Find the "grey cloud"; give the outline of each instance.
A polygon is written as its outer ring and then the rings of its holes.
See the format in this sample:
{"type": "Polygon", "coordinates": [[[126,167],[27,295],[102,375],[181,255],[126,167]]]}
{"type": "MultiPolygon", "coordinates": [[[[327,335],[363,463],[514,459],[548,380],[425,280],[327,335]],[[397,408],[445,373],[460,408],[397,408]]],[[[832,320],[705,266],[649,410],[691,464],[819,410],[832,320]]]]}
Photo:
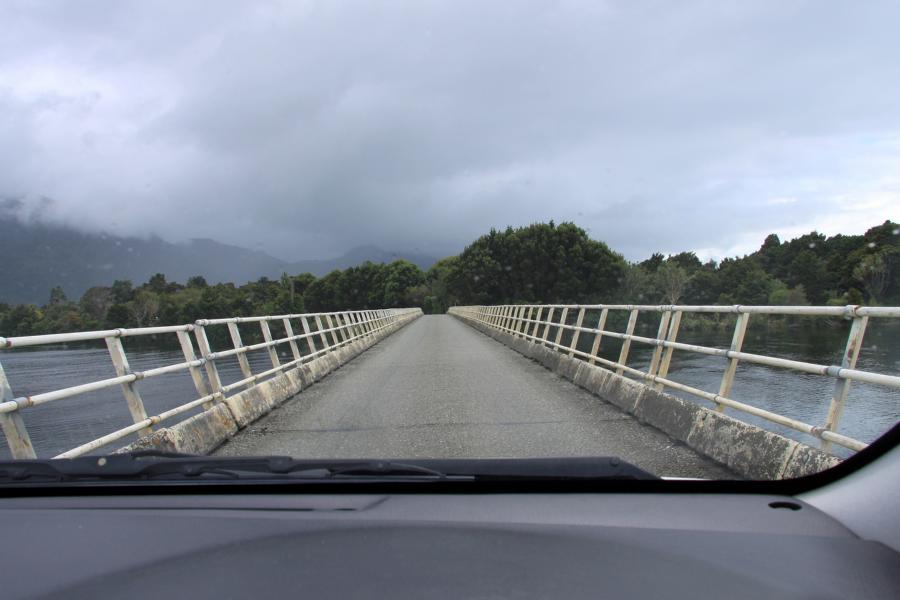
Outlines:
{"type": "Polygon", "coordinates": [[[7,4],[0,7],[0,21],[16,25],[0,46],[0,195],[55,198],[56,218],[86,228],[157,234],[172,240],[201,236],[256,247],[290,259],[333,255],[359,243],[448,254],[490,228],[547,220],[573,220],[632,259],[657,251],[697,249],[710,256],[750,249],[769,232],[832,226],[846,196],[871,202],[871,225],[896,215],[900,138],[900,43],[894,31],[900,12],[896,5],[805,2],[740,3],[594,2],[347,4],[333,2],[198,5],[100,2],[77,4],[7,4]]]}

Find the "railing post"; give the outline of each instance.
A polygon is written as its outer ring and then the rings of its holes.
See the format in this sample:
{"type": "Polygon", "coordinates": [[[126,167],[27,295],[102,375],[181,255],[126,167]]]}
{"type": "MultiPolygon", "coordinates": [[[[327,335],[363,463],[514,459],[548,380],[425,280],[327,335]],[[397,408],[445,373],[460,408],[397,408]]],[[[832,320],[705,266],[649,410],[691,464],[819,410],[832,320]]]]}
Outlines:
{"type": "Polygon", "coordinates": [[[206,359],[205,368],[209,380],[212,393],[222,393],[222,384],[215,361],[212,357],[212,352],[204,326],[200,324],[195,324],[194,328],[194,332],[198,345],[202,357],[206,359]]]}
{"type": "MultiPolygon", "coordinates": [[[[630,337],[626,337],[623,342],[618,362],[621,366],[616,369],[616,373],[621,375],[625,372],[623,366],[626,366],[631,343],[630,337]]],[[[629,318],[625,334],[627,336],[633,335],[639,312],[639,309],[632,309],[629,318]]]]}
{"type": "MultiPolygon", "coordinates": [[[[190,336],[187,331],[178,331],[176,334],[186,362],[192,362],[197,360],[191,340],[190,336]]],[[[189,372],[199,397],[210,395],[207,386],[199,367],[191,366],[189,372]]],[[[211,408],[215,404],[212,401],[202,404],[205,409],[211,408]]]]}
{"type": "MultiPolygon", "coordinates": [[[[228,322],[227,325],[234,348],[237,349],[242,348],[243,346],[237,322],[228,322]]],[[[246,352],[243,353],[238,353],[237,356],[240,368],[245,378],[251,378],[253,375],[246,352]]],[[[251,381],[247,387],[254,387],[256,383],[251,381]]]]}
{"type": "MultiPolygon", "coordinates": [[[[35,459],[36,455],[21,414],[19,409],[8,413],[0,413],[0,425],[6,438],[12,457],[16,459],[35,459]]],[[[14,398],[10,384],[0,363],[0,402],[12,402],[14,398]]]]}
{"type": "MultiPolygon", "coordinates": [[[[534,320],[535,321],[531,332],[531,337],[537,338],[538,334],[538,329],[541,323],[541,318],[543,311],[543,306],[538,306],[538,310],[534,320]]],[[[526,329],[527,332],[527,326],[526,329]]]]}
{"type": "Polygon", "coordinates": [[[341,341],[338,336],[338,333],[336,329],[333,321],[330,315],[326,313],[323,317],[327,326],[330,331],[333,342],[333,346],[336,347],[340,345],[341,341]]]}
{"type": "MultiPolygon", "coordinates": [[[[682,311],[675,311],[670,321],[668,333],[666,337],[666,342],[676,342],[678,332],[682,315],[682,311]]],[[[659,368],[656,375],[661,378],[666,378],[675,348],[671,347],[667,347],[664,352],[659,368]]],[[[655,383],[654,388],[659,391],[663,390],[664,385],[660,383],[655,383]]]]}
{"type": "Polygon", "coordinates": [[[349,321],[346,312],[342,312],[334,315],[335,322],[341,337],[342,343],[346,344],[353,336],[349,321]]]}
{"type": "Polygon", "coordinates": [[[315,321],[319,335],[321,341],[323,345],[323,349],[326,353],[330,351],[331,347],[324,332],[325,327],[322,322],[321,315],[317,314],[315,317],[315,321]]]}
{"type": "Polygon", "coordinates": [[[570,345],[570,349],[569,356],[574,357],[575,352],[577,349],[577,344],[581,333],[580,328],[582,327],[585,314],[585,308],[580,308],[577,317],[575,325],[576,328],[574,332],[572,340],[570,345]]]}
{"type": "Polygon", "coordinates": [[[547,320],[541,342],[545,346],[548,339],[549,333],[550,328],[553,322],[553,315],[555,311],[555,307],[550,307],[548,313],[547,320]]]}
{"type": "Polygon", "coordinates": [[[515,324],[516,316],[516,307],[511,305],[506,307],[506,321],[503,326],[505,328],[507,333],[512,333],[513,322],[515,324]]]}
{"type": "Polygon", "coordinates": [[[349,328],[350,338],[355,340],[357,338],[361,335],[361,331],[358,322],[356,313],[353,310],[345,314],[350,327],[349,328]]]}
{"type": "Polygon", "coordinates": [[[329,325],[334,327],[333,335],[338,346],[343,345],[346,340],[345,333],[340,316],[340,314],[335,314],[330,316],[333,322],[333,325],[329,325]]]}
{"type": "MultiPolygon", "coordinates": [[[[730,349],[733,353],[741,351],[750,315],[749,313],[738,313],[730,349]]],[[[739,360],[736,358],[729,358],[728,364],[724,372],[720,386],[718,396],[727,398],[730,394],[739,360]]],[[[724,404],[717,402],[715,404],[715,410],[719,412],[723,412],[725,408],[724,404]]]]}
{"type": "Polygon", "coordinates": [[[342,325],[341,329],[345,343],[354,337],[352,322],[350,319],[348,312],[343,312],[339,314],[341,321],[342,325]]]}
{"type": "MultiPolygon", "coordinates": [[[[288,343],[295,361],[300,361],[302,357],[298,346],[296,340],[290,339],[288,343]]],[[[289,318],[284,318],[283,323],[287,337],[292,339],[295,335],[289,318]]]]}
{"type": "MultiPolygon", "coordinates": [[[[126,382],[121,384],[122,390],[134,423],[138,423],[148,418],[143,402],[135,382],[126,382]]],[[[105,340],[117,377],[132,374],[120,337],[109,337],[105,340]]],[[[153,432],[151,427],[146,427],[139,430],[139,435],[145,436],[153,432]]]]}
{"type": "Polygon", "coordinates": [[[365,336],[370,336],[373,330],[372,323],[372,318],[371,311],[366,310],[361,312],[361,322],[365,336]]]}
{"type": "Polygon", "coordinates": [[[521,314],[524,310],[525,307],[522,305],[517,305],[513,307],[509,326],[510,328],[510,333],[516,337],[518,333],[518,329],[521,324],[522,315],[521,314]]]}
{"type": "Polygon", "coordinates": [[[647,374],[649,377],[653,377],[657,374],[665,347],[660,343],[665,340],[672,314],[672,311],[668,310],[661,313],[660,321],[656,338],[658,344],[654,348],[647,374]]]}
{"type": "Polygon", "coordinates": [[[373,335],[375,335],[379,328],[379,312],[376,310],[369,311],[370,321],[371,330],[373,335]]]}
{"type": "Polygon", "coordinates": [[[567,318],[568,311],[568,307],[564,307],[561,314],[559,324],[556,335],[555,340],[555,345],[554,349],[560,350],[560,346],[563,332],[564,330],[563,325],[565,325],[567,318]]]}
{"type": "Polygon", "coordinates": [[[524,318],[520,322],[518,332],[523,338],[527,339],[528,335],[528,330],[533,313],[534,307],[529,305],[526,312],[523,306],[524,318]]]}
{"type": "Polygon", "coordinates": [[[311,329],[308,321],[306,315],[301,318],[301,325],[303,330],[306,337],[305,339],[310,350],[310,353],[313,354],[317,352],[317,350],[313,335],[311,335],[311,329]]]}
{"type": "MultiPolygon", "coordinates": [[[[271,343],[273,340],[270,327],[267,320],[262,320],[259,322],[264,342],[271,343]]],[[[273,368],[281,366],[281,364],[277,354],[277,350],[275,346],[268,346],[267,349],[273,368]]]]}
{"type": "MultiPolygon", "coordinates": [[[[592,345],[589,362],[591,364],[595,364],[601,344],[603,333],[596,333],[592,345]]],[[[596,329],[601,332],[604,330],[609,310],[608,308],[602,308],[596,329]]]]}
{"type": "Polygon", "coordinates": [[[353,313],[357,331],[357,336],[361,338],[367,337],[368,335],[367,319],[366,318],[365,311],[357,311],[353,313]]]}
{"type": "MultiPolygon", "coordinates": [[[[841,368],[854,369],[860,352],[868,320],[868,316],[854,316],[842,358],[841,368]]],[[[851,379],[838,378],[835,384],[834,393],[829,409],[824,429],[835,432],[840,421],[851,383],[851,379]]],[[[826,440],[821,440],[821,448],[825,451],[830,451],[832,443],[826,440]]]]}

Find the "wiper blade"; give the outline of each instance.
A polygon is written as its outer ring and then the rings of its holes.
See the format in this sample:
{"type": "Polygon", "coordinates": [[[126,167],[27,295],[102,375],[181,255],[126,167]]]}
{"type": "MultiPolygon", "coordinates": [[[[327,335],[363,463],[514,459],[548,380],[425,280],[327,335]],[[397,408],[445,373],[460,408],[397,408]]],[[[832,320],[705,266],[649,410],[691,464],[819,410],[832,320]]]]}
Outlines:
{"type": "Polygon", "coordinates": [[[303,481],[339,480],[344,481],[464,481],[487,482],[646,480],[657,480],[657,477],[615,457],[520,459],[445,459],[383,460],[352,459],[324,460],[295,459],[285,456],[241,457],[215,457],[178,454],[155,451],[69,459],[23,460],[0,462],[0,484],[62,482],[217,479],[265,479],[303,481]]]}
{"type": "MultiPolygon", "coordinates": [[[[447,480],[449,476],[437,470],[412,464],[384,461],[321,461],[299,460],[284,456],[254,457],[210,457],[150,451],[95,457],[81,457],[73,459],[23,460],[0,462],[0,483],[31,482],[53,482],[127,480],[220,478],[233,479],[257,479],[261,478],[322,480],[327,479],[353,479],[362,478],[447,480]]],[[[464,479],[453,475],[454,480],[464,479]]]]}

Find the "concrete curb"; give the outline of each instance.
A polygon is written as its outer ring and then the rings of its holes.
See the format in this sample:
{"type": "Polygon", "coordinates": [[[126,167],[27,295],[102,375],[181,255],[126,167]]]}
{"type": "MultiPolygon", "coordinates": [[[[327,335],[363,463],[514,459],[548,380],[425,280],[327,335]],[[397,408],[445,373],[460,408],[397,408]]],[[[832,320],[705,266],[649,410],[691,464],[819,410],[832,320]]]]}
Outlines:
{"type": "Polygon", "coordinates": [[[308,387],[420,316],[420,312],[394,323],[372,336],[365,337],[282,373],[230,397],[199,414],[166,428],[162,428],[118,450],[117,453],[151,450],[192,454],[208,454],[248,425],[295,396],[308,387]]]}
{"type": "Polygon", "coordinates": [[[744,478],[765,480],[789,478],[812,474],[839,464],[838,458],[807,445],[787,438],[653,388],[604,368],[564,354],[540,344],[487,326],[458,315],[452,315],[458,319],[589,391],[601,399],[636,417],[639,421],[662,431],[674,439],[727,467],[744,478]]]}

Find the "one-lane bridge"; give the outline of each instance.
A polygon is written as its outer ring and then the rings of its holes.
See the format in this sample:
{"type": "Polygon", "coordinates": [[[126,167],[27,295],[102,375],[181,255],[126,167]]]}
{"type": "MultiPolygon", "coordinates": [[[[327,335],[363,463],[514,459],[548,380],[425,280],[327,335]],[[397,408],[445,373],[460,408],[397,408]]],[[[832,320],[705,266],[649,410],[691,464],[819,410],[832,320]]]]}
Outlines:
{"type": "Polygon", "coordinates": [[[428,315],[416,320],[288,403],[266,415],[226,442],[216,453],[228,455],[286,455],[316,458],[402,457],[411,458],[597,456],[616,456],[652,472],[675,476],[730,477],[729,471],[656,430],[639,423],[634,417],[560,377],[550,375],[542,366],[499,344],[448,315],[428,315]]]}
{"type": "Polygon", "coordinates": [[[0,425],[11,456],[24,459],[38,455],[28,431],[46,424],[27,422],[36,408],[50,403],[78,412],[78,398],[120,387],[130,419],[115,429],[55,455],[64,458],[104,452],[150,449],[197,454],[278,454],[309,458],[404,458],[616,456],[663,476],[780,478],[812,473],[840,462],[833,449],[860,450],[867,444],[838,431],[852,381],[885,387],[893,393],[900,388],[898,375],[859,370],[857,364],[869,319],[898,319],[900,307],[639,306],[635,305],[508,305],[453,307],[447,315],[423,316],[420,309],[387,309],[289,315],[204,319],[184,325],[0,338],[0,349],[105,342],[115,376],[17,397],[0,365],[0,425]],[[752,315],[798,318],[845,319],[851,323],[840,365],[825,365],[745,352],[742,344],[752,315]],[[739,362],[831,380],[833,389],[823,423],[810,423],[732,397],[732,385],[739,362]],[[693,312],[734,321],[734,334],[729,348],[688,344],[677,339],[682,316],[693,312]],[[668,374],[674,352],[717,357],[722,379],[717,392],[690,386],[668,374]],[[126,348],[132,338],[168,338],[178,342],[183,361],[133,369],[126,348]],[[146,380],[171,379],[176,373],[190,374],[195,396],[172,398],[155,414],[149,414],[142,396],[146,380]],[[808,442],[790,439],[739,419],[743,414],[793,431],[808,442]],[[638,368],[629,350],[639,344],[651,351],[649,364],[638,368]],[[635,327],[640,316],[651,319],[655,336],[635,327]]]}

